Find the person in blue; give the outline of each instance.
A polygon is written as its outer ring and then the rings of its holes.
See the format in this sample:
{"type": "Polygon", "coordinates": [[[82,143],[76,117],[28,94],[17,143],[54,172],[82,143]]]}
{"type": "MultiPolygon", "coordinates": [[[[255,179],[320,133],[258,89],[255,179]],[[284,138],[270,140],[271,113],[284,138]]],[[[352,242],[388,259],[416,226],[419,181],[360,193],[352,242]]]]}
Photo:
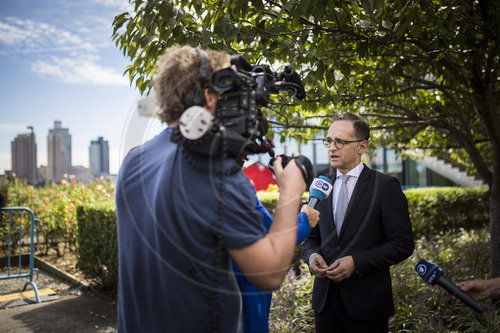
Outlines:
{"type": "MultiPolygon", "coordinates": [[[[244,333],[265,333],[269,332],[269,316],[272,297],[272,293],[263,291],[252,284],[241,271],[237,265],[233,261],[233,268],[239,288],[242,294],[243,306],[243,311],[244,333]]],[[[319,212],[305,205],[297,217],[297,237],[296,244],[299,244],[307,238],[310,233],[310,229],[316,225],[319,219],[319,212]]],[[[257,204],[256,209],[263,217],[263,224],[268,231],[273,221],[273,217],[257,198],[257,204]]]]}
{"type": "Polygon", "coordinates": [[[251,283],[261,290],[271,291],[280,287],[293,257],[297,234],[297,214],[306,185],[301,172],[295,163],[289,163],[283,168],[279,157],[274,164],[276,180],[280,191],[273,222],[268,232],[262,222],[262,215],[255,209],[257,205],[254,187],[241,171],[225,172],[240,167],[234,159],[218,158],[188,151],[172,140],[173,131],[183,113],[189,106],[186,97],[190,92],[203,97],[197,104],[214,115],[219,95],[213,90],[208,79],[213,71],[229,66],[228,53],[196,49],[189,46],[174,46],[167,49],[158,66],[155,82],[155,91],[160,109],[159,118],[170,126],[152,139],[130,151],[123,161],[117,178],[116,199],[118,242],[119,275],[117,307],[118,332],[243,332],[241,295],[231,266],[231,257],[251,283]],[[212,168],[221,172],[215,173],[206,172],[212,168]]]}

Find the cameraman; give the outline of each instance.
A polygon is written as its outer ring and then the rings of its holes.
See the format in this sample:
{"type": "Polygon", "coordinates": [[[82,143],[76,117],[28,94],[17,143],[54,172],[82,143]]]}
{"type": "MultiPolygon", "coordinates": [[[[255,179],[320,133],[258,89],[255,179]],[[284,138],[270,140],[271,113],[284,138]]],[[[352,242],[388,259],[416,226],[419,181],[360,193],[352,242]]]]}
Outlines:
{"type": "Polygon", "coordinates": [[[211,89],[209,78],[212,72],[230,65],[227,53],[176,46],[168,49],[160,61],[155,84],[155,90],[160,108],[160,118],[170,126],[153,139],[131,150],[123,162],[118,176],[116,193],[119,263],[118,311],[118,332],[205,332],[210,330],[220,332],[238,332],[242,330],[241,315],[241,298],[231,269],[230,255],[255,286],[266,291],[277,289],[283,280],[293,256],[297,232],[296,219],[301,198],[305,185],[301,172],[295,163],[289,163],[283,170],[280,157],[274,164],[276,178],[280,193],[272,226],[267,234],[262,221],[262,216],[256,209],[256,200],[253,186],[242,172],[223,172],[240,167],[234,159],[216,158],[190,152],[171,141],[172,132],[182,114],[194,97],[201,97],[200,105],[214,115],[217,106],[218,94],[211,89]],[[221,172],[208,172],[204,170],[221,170],[221,172]]]}

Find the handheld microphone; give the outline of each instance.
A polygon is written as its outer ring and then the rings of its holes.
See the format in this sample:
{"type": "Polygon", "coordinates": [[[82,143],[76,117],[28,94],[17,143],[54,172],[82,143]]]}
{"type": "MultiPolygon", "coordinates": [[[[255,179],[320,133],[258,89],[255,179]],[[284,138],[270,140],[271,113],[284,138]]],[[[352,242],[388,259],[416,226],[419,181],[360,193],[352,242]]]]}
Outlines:
{"type": "Polygon", "coordinates": [[[333,186],[330,179],[324,176],[320,176],[319,178],[314,178],[310,186],[310,194],[308,202],[308,206],[314,209],[320,201],[324,199],[329,196],[333,188],[333,186]]]}
{"type": "Polygon", "coordinates": [[[452,282],[447,279],[443,276],[443,271],[438,266],[431,263],[423,259],[421,259],[415,267],[416,272],[420,275],[425,282],[433,285],[437,284],[445,289],[449,293],[454,296],[458,299],[463,303],[467,305],[479,313],[482,313],[484,310],[483,306],[475,300],[469,295],[461,290],[452,282]]]}

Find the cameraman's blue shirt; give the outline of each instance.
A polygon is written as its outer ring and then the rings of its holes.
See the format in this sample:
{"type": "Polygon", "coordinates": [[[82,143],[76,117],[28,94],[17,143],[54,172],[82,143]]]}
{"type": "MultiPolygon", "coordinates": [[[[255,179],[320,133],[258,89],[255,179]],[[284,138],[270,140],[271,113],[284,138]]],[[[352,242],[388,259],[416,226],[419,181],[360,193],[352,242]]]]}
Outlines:
{"type": "Polygon", "coordinates": [[[118,176],[116,194],[119,257],[118,332],[206,332],[215,326],[221,332],[241,332],[241,297],[232,270],[228,250],[249,246],[266,234],[261,215],[255,209],[256,205],[254,188],[242,172],[221,176],[211,176],[197,167],[227,168],[233,161],[209,160],[203,156],[189,156],[189,163],[176,144],[170,141],[171,129],[166,129],[153,139],[130,151],[124,160],[118,176]]]}

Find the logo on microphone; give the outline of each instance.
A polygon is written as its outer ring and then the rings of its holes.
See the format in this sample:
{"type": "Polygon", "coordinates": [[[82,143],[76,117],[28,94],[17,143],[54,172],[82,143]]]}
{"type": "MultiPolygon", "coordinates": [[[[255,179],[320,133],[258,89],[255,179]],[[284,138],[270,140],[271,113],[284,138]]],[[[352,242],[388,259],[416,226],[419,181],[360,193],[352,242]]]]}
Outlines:
{"type": "Polygon", "coordinates": [[[328,190],[330,185],[326,182],[325,182],[322,180],[318,179],[315,183],[314,186],[317,188],[319,188],[325,191],[327,191],[328,190]]]}
{"type": "Polygon", "coordinates": [[[427,269],[426,265],[422,264],[418,264],[420,265],[417,265],[416,269],[417,273],[421,276],[424,276],[426,274],[427,270],[427,269]]]}

